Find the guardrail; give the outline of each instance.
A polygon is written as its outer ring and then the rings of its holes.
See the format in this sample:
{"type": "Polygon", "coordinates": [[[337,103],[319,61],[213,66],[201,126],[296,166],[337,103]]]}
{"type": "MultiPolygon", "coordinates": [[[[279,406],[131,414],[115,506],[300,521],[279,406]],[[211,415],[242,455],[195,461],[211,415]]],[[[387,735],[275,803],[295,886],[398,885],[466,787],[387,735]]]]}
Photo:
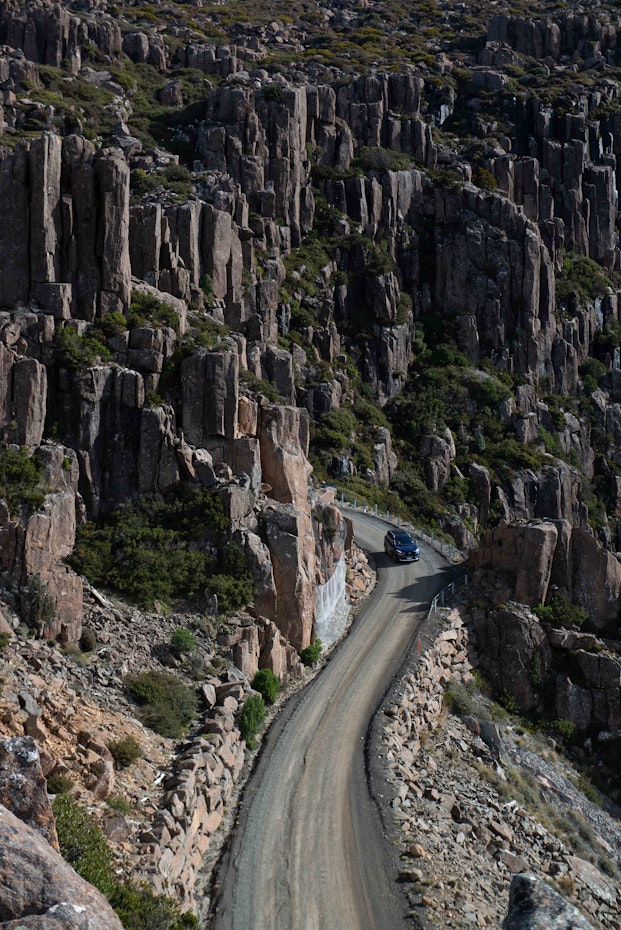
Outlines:
{"type": "Polygon", "coordinates": [[[440,591],[433,599],[429,610],[427,616],[428,617],[440,607],[443,607],[449,595],[454,595],[456,588],[468,584],[468,575],[464,573],[464,575],[452,582],[440,591]]]}
{"type": "Polygon", "coordinates": [[[347,506],[356,511],[374,516],[390,524],[406,530],[421,540],[431,545],[454,563],[465,561],[465,555],[455,546],[426,532],[423,528],[417,527],[410,521],[403,520],[398,514],[393,514],[388,510],[384,511],[379,509],[378,505],[369,505],[365,499],[352,495],[350,496],[341,491],[336,495],[336,502],[342,506],[347,506]]]}

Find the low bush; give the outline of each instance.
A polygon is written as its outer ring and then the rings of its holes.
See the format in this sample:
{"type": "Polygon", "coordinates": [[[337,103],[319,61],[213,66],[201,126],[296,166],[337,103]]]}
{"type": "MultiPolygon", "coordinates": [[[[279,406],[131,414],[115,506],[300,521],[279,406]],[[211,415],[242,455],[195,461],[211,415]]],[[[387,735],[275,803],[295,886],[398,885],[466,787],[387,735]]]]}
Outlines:
{"type": "Polygon", "coordinates": [[[57,332],[55,339],[55,343],[61,365],[73,371],[81,372],[93,366],[98,362],[104,363],[110,360],[112,356],[110,351],[106,345],[103,335],[95,328],[91,329],[83,335],[79,335],[76,329],[66,326],[57,332]]]}
{"type": "Polygon", "coordinates": [[[56,617],[56,607],[54,602],[48,591],[47,586],[41,579],[39,575],[36,574],[29,577],[28,582],[28,587],[30,604],[29,619],[29,626],[37,631],[38,635],[41,635],[45,626],[53,621],[56,617]]]}
{"type": "Polygon", "coordinates": [[[69,792],[73,787],[74,783],[70,777],[58,772],[53,772],[46,777],[47,792],[54,795],[65,794],[69,792]]]}
{"type": "Polygon", "coordinates": [[[127,767],[137,760],[143,755],[141,746],[134,737],[128,736],[118,741],[114,741],[108,744],[108,748],[117,766],[123,768],[127,767]]]}
{"type": "Polygon", "coordinates": [[[138,885],[126,883],[118,884],[111,898],[111,903],[125,928],[133,930],[190,930],[199,926],[196,916],[187,912],[181,913],[177,903],[167,896],[155,894],[146,884],[138,885]]]}
{"type": "Polygon", "coordinates": [[[562,719],[555,719],[549,724],[549,728],[564,744],[572,741],[576,734],[576,725],[570,721],[562,719]]]}
{"type": "Polygon", "coordinates": [[[114,870],[114,856],[101,831],[87,811],[67,794],[58,794],[53,803],[53,809],[61,854],[84,879],[92,884],[109,899],[117,885],[114,870]]]}
{"type": "Polygon", "coordinates": [[[217,596],[218,602],[218,613],[223,614],[228,614],[244,608],[253,600],[253,581],[250,572],[246,571],[238,577],[228,573],[218,573],[211,576],[207,582],[206,589],[211,596],[217,596]]]}
{"type": "Polygon", "coordinates": [[[163,736],[175,739],[179,738],[187,726],[196,715],[199,706],[195,692],[173,673],[154,671],[128,677],[125,682],[128,693],[141,707],[140,716],[144,724],[163,736]]]}
{"type": "Polygon", "coordinates": [[[393,171],[406,170],[412,166],[413,161],[412,156],[405,153],[379,147],[362,147],[352,161],[352,170],[358,168],[365,172],[372,171],[382,172],[389,170],[393,171]]]}
{"type": "Polygon", "coordinates": [[[129,328],[132,328],[149,324],[178,328],[179,320],[176,310],[169,304],[149,293],[133,290],[132,294],[128,317],[129,328]]]}
{"type": "Polygon", "coordinates": [[[322,643],[320,639],[316,638],[313,644],[310,645],[301,650],[299,654],[302,662],[305,666],[310,667],[314,666],[318,661],[321,653],[322,643]]]}
{"type": "Polygon", "coordinates": [[[173,633],[171,637],[170,644],[171,651],[176,655],[189,654],[193,652],[196,648],[196,640],[191,631],[186,628],[178,628],[173,633]]]}
{"type": "Polygon", "coordinates": [[[253,749],[256,747],[256,736],[260,729],[266,717],[266,708],[263,698],[257,695],[250,695],[246,700],[243,707],[240,719],[240,730],[241,736],[246,742],[248,748],[253,749]]]}
{"type": "Polygon", "coordinates": [[[96,648],[97,642],[96,632],[91,627],[84,626],[82,629],[82,633],[79,642],[79,646],[82,652],[91,652],[96,648]]]}
{"type": "Polygon", "coordinates": [[[556,279],[556,298],[564,303],[574,294],[581,303],[591,302],[598,297],[602,297],[607,293],[609,286],[616,290],[616,276],[609,276],[596,261],[585,256],[570,252],[564,258],[561,272],[556,279]]]}
{"type": "MultiPolygon", "coordinates": [[[[191,597],[204,591],[210,577],[218,568],[211,553],[214,545],[228,525],[220,499],[209,491],[203,490],[178,495],[164,502],[142,501],[124,505],[105,518],[100,524],[86,523],[80,527],[71,561],[77,572],[86,576],[92,584],[113,587],[145,608],[157,601],[167,603],[173,598],[191,597]]],[[[226,548],[221,559],[226,562],[226,548]]]]}
{"type": "Polygon", "coordinates": [[[3,651],[6,647],[11,641],[13,637],[11,633],[7,632],[2,632],[0,635],[0,651],[3,651]]]}
{"type": "Polygon", "coordinates": [[[119,795],[113,795],[106,799],[107,805],[113,810],[125,815],[129,814],[131,812],[132,808],[130,804],[126,799],[119,795]]]}
{"type": "Polygon", "coordinates": [[[588,620],[588,613],[578,606],[574,604],[568,597],[559,592],[554,594],[547,605],[539,605],[534,607],[533,611],[539,619],[557,626],[580,627],[588,620]]]}
{"type": "Polygon", "coordinates": [[[446,687],[443,698],[443,703],[446,708],[457,714],[471,715],[476,713],[476,687],[465,685],[455,679],[451,679],[446,687]]]}
{"type": "Polygon", "coordinates": [[[252,682],[252,688],[260,693],[266,704],[271,705],[275,702],[280,686],[280,679],[269,669],[261,669],[255,675],[252,682]]]}

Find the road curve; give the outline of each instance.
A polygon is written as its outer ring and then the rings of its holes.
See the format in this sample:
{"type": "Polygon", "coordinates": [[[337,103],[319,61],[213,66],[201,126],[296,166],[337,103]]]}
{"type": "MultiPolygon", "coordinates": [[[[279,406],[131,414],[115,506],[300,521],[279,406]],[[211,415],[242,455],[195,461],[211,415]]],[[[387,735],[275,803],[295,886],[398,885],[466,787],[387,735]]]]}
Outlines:
{"type": "Polygon", "coordinates": [[[209,926],[216,930],[392,930],[406,926],[403,899],[395,883],[394,853],[383,836],[378,811],[369,794],[364,759],[365,736],[375,709],[402,663],[431,598],[445,583],[446,562],[433,550],[422,543],[420,562],[395,566],[381,551],[386,525],[374,517],[358,515],[354,518],[356,541],[375,556],[380,578],[371,599],[356,619],[351,630],[317,678],[285,707],[266,736],[259,761],[245,790],[236,827],[218,869],[209,926]]]}

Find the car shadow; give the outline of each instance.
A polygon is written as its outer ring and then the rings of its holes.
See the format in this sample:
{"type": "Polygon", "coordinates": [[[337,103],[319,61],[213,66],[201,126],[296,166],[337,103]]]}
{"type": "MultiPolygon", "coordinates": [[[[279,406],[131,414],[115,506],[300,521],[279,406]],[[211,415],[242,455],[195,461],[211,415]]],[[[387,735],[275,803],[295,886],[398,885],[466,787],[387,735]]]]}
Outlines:
{"type": "Polygon", "coordinates": [[[414,603],[418,601],[421,605],[421,609],[427,605],[429,605],[431,601],[440,591],[465,574],[463,566],[459,565],[448,565],[442,567],[435,571],[433,576],[435,581],[431,593],[427,589],[428,598],[421,600],[421,586],[426,583],[429,583],[430,576],[418,579],[402,588],[399,593],[399,597],[404,599],[407,603],[403,611],[411,610],[414,603]]]}

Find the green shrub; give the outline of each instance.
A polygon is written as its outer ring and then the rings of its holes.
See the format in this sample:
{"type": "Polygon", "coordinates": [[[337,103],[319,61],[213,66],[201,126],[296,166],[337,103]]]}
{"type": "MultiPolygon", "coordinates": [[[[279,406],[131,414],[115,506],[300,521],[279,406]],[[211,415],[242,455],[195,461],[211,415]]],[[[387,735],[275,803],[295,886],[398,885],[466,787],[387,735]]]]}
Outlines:
{"type": "Polygon", "coordinates": [[[92,584],[113,587],[142,606],[149,607],[155,600],[165,603],[180,597],[191,597],[205,589],[210,576],[217,567],[211,554],[212,547],[228,524],[220,499],[210,491],[203,490],[175,496],[164,502],[142,501],[124,505],[105,518],[100,524],[86,523],[79,527],[71,563],[78,573],[85,575],[92,584]]]}
{"type": "Polygon", "coordinates": [[[352,169],[360,168],[363,172],[376,171],[380,172],[389,170],[393,171],[406,170],[412,166],[413,161],[412,157],[404,153],[379,147],[362,147],[352,161],[352,169]]]}
{"type": "Polygon", "coordinates": [[[57,615],[55,603],[48,592],[47,585],[43,582],[38,574],[30,576],[28,580],[28,587],[30,598],[30,602],[29,625],[36,630],[41,635],[43,628],[54,620],[57,615]]]}
{"type": "Polygon", "coordinates": [[[119,311],[114,311],[107,314],[99,320],[96,321],[96,326],[106,338],[116,336],[128,330],[129,326],[128,322],[124,314],[119,311]]]}
{"type": "Polygon", "coordinates": [[[132,808],[130,804],[126,799],[119,795],[114,795],[107,798],[106,801],[107,805],[113,810],[125,815],[129,814],[131,812],[132,808]]]}
{"type": "MultiPolygon", "coordinates": [[[[166,896],[156,895],[145,885],[137,886],[131,883],[122,883],[117,880],[114,870],[115,862],[113,853],[101,831],[87,811],[67,795],[57,795],[53,803],[61,855],[84,879],[92,884],[108,899],[125,927],[132,930],[191,930],[198,927],[197,917],[188,913],[181,913],[178,904],[166,896]]],[[[127,813],[130,806],[121,799],[110,798],[109,804],[112,808],[127,813]]]]}
{"type": "Polygon", "coordinates": [[[242,609],[252,602],[253,594],[253,583],[251,573],[247,571],[241,576],[235,577],[229,574],[218,573],[211,576],[207,582],[206,589],[211,596],[216,595],[218,600],[218,613],[223,614],[228,614],[242,609]]]}
{"type": "Polygon", "coordinates": [[[261,669],[255,675],[252,682],[252,688],[260,693],[266,704],[271,705],[275,702],[280,686],[280,681],[279,677],[275,675],[273,671],[269,669],[261,669]]]}
{"type": "Polygon", "coordinates": [[[70,326],[65,326],[55,335],[55,343],[61,365],[71,370],[82,372],[89,368],[94,366],[97,362],[104,363],[110,360],[112,356],[101,334],[94,327],[83,335],[79,335],[76,329],[70,326]]]}
{"type": "Polygon", "coordinates": [[[173,633],[171,637],[170,644],[171,651],[178,655],[192,653],[196,648],[196,639],[192,632],[186,628],[178,628],[173,633]]]}
{"type": "Polygon", "coordinates": [[[0,635],[0,651],[3,651],[6,647],[11,641],[13,637],[11,633],[7,632],[2,632],[0,635]]]}
{"type": "Polygon", "coordinates": [[[313,644],[310,645],[301,650],[299,654],[302,662],[305,666],[310,667],[314,666],[318,661],[321,653],[322,643],[320,639],[316,638],[313,644]]]}
{"type": "Polygon", "coordinates": [[[82,629],[82,633],[79,642],[79,646],[82,652],[92,652],[95,648],[97,644],[97,639],[95,631],[91,627],[84,626],[82,629]]]}
{"type": "Polygon", "coordinates": [[[175,739],[179,738],[187,726],[196,715],[199,706],[195,692],[173,673],[154,671],[128,677],[125,682],[128,693],[141,706],[140,717],[144,724],[163,736],[175,739]]]}
{"type": "Polygon", "coordinates": [[[74,785],[73,780],[68,776],[58,772],[53,772],[46,777],[47,793],[56,795],[68,793],[74,785]]]}
{"type": "Polygon", "coordinates": [[[40,509],[45,499],[45,495],[42,485],[42,467],[37,459],[24,447],[17,449],[2,443],[0,447],[0,498],[4,499],[12,516],[17,518],[23,510],[25,516],[40,509]]]}
{"type": "Polygon", "coordinates": [[[473,173],[473,181],[475,185],[484,190],[494,190],[498,187],[498,183],[495,177],[488,169],[478,166],[473,173]]]}
{"type": "Polygon", "coordinates": [[[199,926],[197,918],[189,912],[181,913],[179,907],[175,901],[163,895],[157,895],[145,884],[138,886],[131,883],[118,884],[111,898],[111,903],[125,928],[129,930],[190,930],[199,926]]]}
{"type": "Polygon", "coordinates": [[[113,854],[101,831],[87,811],[67,794],[58,794],[53,803],[53,807],[61,855],[84,879],[92,884],[109,899],[116,887],[113,865],[113,854]]]}
{"type": "Polygon", "coordinates": [[[539,605],[533,608],[533,611],[538,618],[545,622],[560,626],[576,627],[581,627],[588,619],[588,613],[578,606],[573,604],[569,598],[558,591],[551,598],[549,604],[545,605],[539,605]]]}
{"type": "Polygon", "coordinates": [[[443,696],[443,705],[457,714],[470,715],[476,713],[476,705],[475,698],[476,690],[474,685],[468,686],[452,678],[448,683],[443,696]]]}
{"type": "Polygon", "coordinates": [[[262,697],[257,695],[250,695],[244,703],[240,719],[240,731],[242,739],[246,741],[248,748],[253,749],[256,745],[256,736],[265,719],[266,713],[266,709],[264,701],[262,697]]]}
{"type": "Polygon", "coordinates": [[[581,303],[591,302],[597,297],[603,297],[610,287],[617,289],[616,275],[608,276],[597,262],[590,258],[570,252],[564,258],[561,272],[557,275],[556,286],[556,295],[558,300],[565,302],[571,295],[575,295],[581,303]]]}
{"type": "Polygon", "coordinates": [[[149,293],[133,290],[132,294],[128,317],[128,321],[130,328],[146,325],[159,325],[178,329],[179,319],[176,310],[169,304],[149,293]]]}
{"type": "Polygon", "coordinates": [[[140,745],[134,737],[128,736],[118,741],[114,741],[108,744],[108,748],[117,766],[123,768],[127,767],[137,760],[143,757],[142,749],[140,745]]]}
{"type": "Polygon", "coordinates": [[[576,725],[570,721],[562,719],[557,719],[550,722],[549,727],[553,733],[559,737],[564,742],[570,742],[574,737],[576,733],[576,725]]]}

